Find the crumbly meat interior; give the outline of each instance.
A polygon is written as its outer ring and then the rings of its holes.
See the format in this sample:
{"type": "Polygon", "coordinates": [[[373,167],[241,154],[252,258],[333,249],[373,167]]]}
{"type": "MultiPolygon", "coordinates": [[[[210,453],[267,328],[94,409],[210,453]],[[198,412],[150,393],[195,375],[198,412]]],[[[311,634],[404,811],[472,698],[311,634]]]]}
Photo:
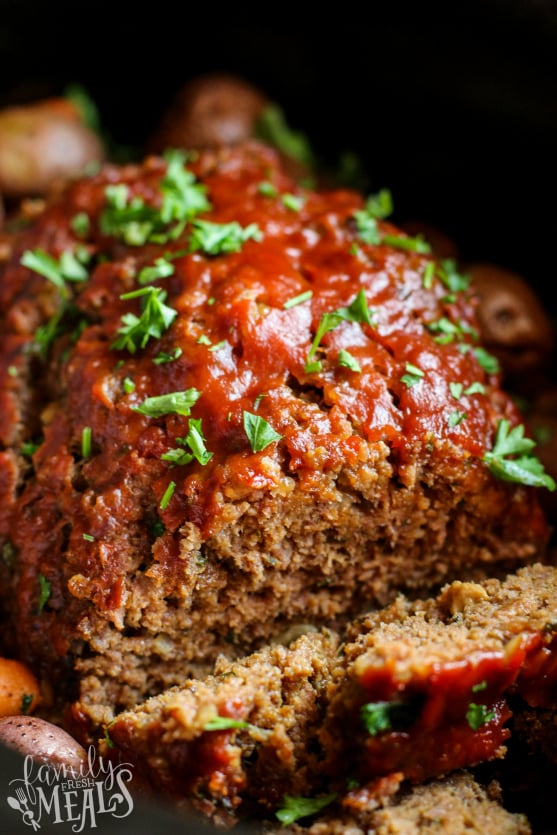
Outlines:
{"type": "Polygon", "coordinates": [[[140,165],[110,166],[53,194],[43,211],[7,236],[0,272],[0,528],[4,606],[12,637],[11,649],[54,685],[59,702],[72,705],[74,731],[84,738],[118,712],[210,668],[219,655],[234,657],[256,649],[295,622],[334,627],[371,606],[391,601],[400,588],[417,595],[454,578],[478,579],[542,557],[549,532],[534,489],[494,477],[485,460],[502,419],[517,426],[522,418],[478,342],[473,298],[447,265],[438,264],[425,247],[370,210],[362,196],[347,190],[311,191],[288,177],[274,152],[254,142],[238,148],[204,152],[187,159],[150,157],[140,165]]]}
{"type": "MultiPolygon", "coordinates": [[[[457,581],[444,587],[438,597],[414,602],[401,596],[389,607],[352,622],[342,643],[334,633],[309,629],[299,637],[285,635],[282,641],[234,662],[221,658],[211,676],[191,680],[114,717],[101,744],[102,755],[132,762],[138,775],[150,788],[210,817],[220,827],[229,828],[240,820],[273,819],[290,798],[324,799],[328,816],[351,819],[354,825],[380,808],[395,806],[415,786],[506,755],[512,703],[523,703],[513,718],[515,727],[523,728],[534,706],[541,713],[555,703],[557,645],[550,627],[557,604],[557,568],[536,563],[501,581],[491,579],[480,584],[457,581]]],[[[418,813],[430,789],[410,796],[409,806],[418,813]]],[[[439,802],[452,796],[439,782],[439,802]]],[[[319,813],[320,807],[310,805],[307,816],[319,813]]],[[[404,800],[401,821],[408,814],[404,800]]],[[[519,825],[510,815],[506,824],[519,825]]],[[[400,813],[391,809],[386,820],[400,813]]]]}

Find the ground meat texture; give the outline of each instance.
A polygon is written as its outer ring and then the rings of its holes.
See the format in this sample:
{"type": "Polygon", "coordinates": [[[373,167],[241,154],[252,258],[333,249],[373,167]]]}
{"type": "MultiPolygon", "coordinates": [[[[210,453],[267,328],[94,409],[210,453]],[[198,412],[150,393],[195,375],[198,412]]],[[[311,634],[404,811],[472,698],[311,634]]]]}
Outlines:
{"type": "Polygon", "coordinates": [[[213,676],[188,682],[117,716],[107,727],[110,741],[101,740],[102,755],[133,762],[137,774],[164,795],[210,816],[217,825],[231,826],[239,820],[275,816],[285,805],[285,798],[329,799],[327,814],[363,815],[390,804],[393,797],[429,780],[505,756],[510,735],[511,702],[521,701],[523,710],[554,711],[557,700],[557,644],[550,628],[557,604],[557,568],[536,564],[500,581],[491,579],[480,584],[457,581],[445,587],[436,598],[413,602],[401,596],[388,607],[351,623],[344,643],[328,632],[309,632],[288,645],[271,646],[235,663],[221,659],[213,676]]]}
{"type": "Polygon", "coordinates": [[[433,257],[386,220],[372,220],[376,239],[363,231],[364,196],[345,190],[317,192],[301,188],[282,170],[274,152],[254,142],[237,148],[202,152],[187,159],[152,157],[137,165],[111,166],[58,192],[10,240],[10,254],[0,267],[2,503],[0,537],[14,559],[4,592],[11,621],[18,624],[15,651],[41,676],[54,679],[60,700],[73,703],[73,718],[83,735],[124,708],[210,668],[217,655],[239,656],[260,646],[294,622],[332,625],[393,597],[402,586],[412,595],[454,578],[479,578],[542,556],[549,532],[534,488],[496,479],[483,459],[503,418],[513,427],[522,421],[515,405],[501,389],[495,369],[480,360],[473,300],[464,289],[454,289],[433,257]],[[33,442],[37,451],[21,455],[22,442],[33,442]]]}
{"type": "Polygon", "coordinates": [[[471,835],[530,835],[532,829],[524,814],[508,812],[493,795],[492,786],[485,787],[476,781],[471,774],[463,771],[441,780],[431,781],[395,794],[383,808],[370,808],[350,809],[350,804],[336,816],[332,813],[321,815],[315,819],[289,826],[263,826],[264,835],[283,833],[287,835],[401,835],[460,835],[465,832],[471,835]]]}

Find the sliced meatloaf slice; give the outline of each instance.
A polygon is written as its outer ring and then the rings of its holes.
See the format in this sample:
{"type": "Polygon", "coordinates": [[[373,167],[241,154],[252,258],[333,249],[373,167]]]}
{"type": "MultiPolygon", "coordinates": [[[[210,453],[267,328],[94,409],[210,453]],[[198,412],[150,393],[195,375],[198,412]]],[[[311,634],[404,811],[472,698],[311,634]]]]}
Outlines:
{"type": "Polygon", "coordinates": [[[360,835],[457,835],[531,835],[532,828],[524,814],[508,812],[497,799],[497,786],[485,787],[476,781],[470,773],[461,770],[443,779],[430,781],[418,786],[406,787],[389,799],[385,806],[378,808],[373,804],[366,805],[365,800],[360,801],[360,806],[350,795],[339,810],[332,810],[289,826],[269,825],[262,828],[265,835],[360,835]]]}
{"type": "Polygon", "coordinates": [[[491,579],[480,584],[457,581],[445,587],[437,598],[413,602],[401,596],[387,608],[352,623],[347,641],[337,648],[329,633],[307,633],[289,646],[268,647],[240,662],[220,662],[216,675],[174,689],[116,717],[107,729],[114,749],[102,742],[102,753],[133,762],[142,778],[170,797],[191,803],[220,822],[233,811],[238,817],[276,813],[287,796],[315,799],[346,797],[343,803],[381,804],[402,785],[415,784],[505,755],[511,697],[547,707],[557,705],[557,641],[551,628],[557,607],[557,568],[536,564],[500,581],[491,579]]]}
{"type": "Polygon", "coordinates": [[[409,237],[384,218],[384,202],[345,190],[313,191],[285,174],[274,152],[255,142],[244,146],[186,156],[149,157],[140,165],[110,166],[51,195],[43,212],[15,228],[0,270],[0,545],[10,560],[2,564],[4,605],[15,628],[13,652],[51,682],[61,703],[70,702],[82,737],[115,713],[211,667],[219,653],[237,657],[259,647],[290,624],[302,620],[329,627],[392,598],[399,589],[422,594],[448,580],[481,578],[542,557],[549,534],[535,486],[548,483],[531,454],[516,405],[501,389],[497,365],[479,344],[474,297],[451,265],[435,261],[425,241],[409,237]]]}

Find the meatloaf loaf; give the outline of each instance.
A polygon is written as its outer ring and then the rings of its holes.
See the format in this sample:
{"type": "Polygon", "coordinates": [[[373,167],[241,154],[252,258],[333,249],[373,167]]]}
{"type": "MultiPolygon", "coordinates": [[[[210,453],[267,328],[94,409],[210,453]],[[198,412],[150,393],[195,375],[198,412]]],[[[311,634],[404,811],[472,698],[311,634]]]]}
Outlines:
{"type": "Polygon", "coordinates": [[[549,484],[524,434],[518,408],[501,389],[496,361],[479,344],[473,297],[451,264],[434,260],[424,239],[407,236],[389,221],[388,192],[365,197],[349,190],[315,191],[288,177],[273,150],[252,141],[242,146],[187,155],[175,152],[121,167],[111,165],[56,190],[42,207],[13,221],[3,241],[0,277],[0,525],[5,616],[12,629],[10,649],[50,682],[60,703],[72,703],[75,726],[82,735],[123,709],[209,668],[219,653],[234,657],[257,648],[294,622],[333,626],[375,604],[386,604],[401,587],[416,595],[454,578],[473,580],[543,557],[549,534],[536,489],[549,484]]]}
{"type": "Polygon", "coordinates": [[[391,798],[412,785],[504,756],[509,735],[510,699],[521,700],[525,710],[557,708],[557,642],[553,628],[557,602],[557,567],[534,564],[501,581],[490,579],[480,584],[455,581],[433,599],[410,601],[400,594],[391,606],[349,624],[344,644],[328,631],[310,631],[286,646],[276,643],[234,663],[221,658],[212,675],[202,680],[193,679],[117,716],[109,725],[100,747],[104,755],[133,763],[137,774],[159,793],[195,807],[222,826],[230,826],[239,819],[274,816],[292,808],[284,798],[309,799],[313,813],[319,811],[322,800],[336,811],[366,813],[391,803],[391,798]]]}

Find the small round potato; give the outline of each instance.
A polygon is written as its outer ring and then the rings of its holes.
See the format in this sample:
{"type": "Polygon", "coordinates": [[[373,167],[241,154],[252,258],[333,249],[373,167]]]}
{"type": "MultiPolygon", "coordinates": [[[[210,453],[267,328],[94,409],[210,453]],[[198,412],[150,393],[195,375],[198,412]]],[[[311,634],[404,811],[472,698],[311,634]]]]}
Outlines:
{"type": "Polygon", "coordinates": [[[232,75],[215,73],[197,77],[181,88],[162,117],[160,125],[148,142],[148,151],[159,154],[167,148],[202,148],[236,144],[253,136],[257,119],[269,102],[266,96],[254,86],[243,79],[232,75]]]}
{"type": "Polygon", "coordinates": [[[16,659],[0,658],[0,717],[16,714],[32,712],[40,702],[40,693],[39,684],[35,676],[27,666],[16,659]]]}
{"type": "Polygon", "coordinates": [[[465,269],[471,280],[471,286],[478,299],[478,313],[482,342],[500,361],[503,371],[508,378],[546,369],[552,357],[554,346],[554,333],[552,324],[540,300],[534,291],[522,277],[509,270],[490,263],[473,263],[465,269]]]}
{"type": "Polygon", "coordinates": [[[81,766],[87,763],[87,751],[63,729],[41,718],[26,716],[9,716],[0,718],[0,742],[24,756],[31,755],[34,760],[50,765],[66,766],[78,773],[81,766]]]}
{"type": "Polygon", "coordinates": [[[68,102],[58,99],[49,99],[27,105],[10,107],[0,111],[0,191],[6,199],[45,195],[55,181],[81,174],[89,163],[102,161],[106,155],[100,137],[82,122],[76,109],[68,102]]]}

